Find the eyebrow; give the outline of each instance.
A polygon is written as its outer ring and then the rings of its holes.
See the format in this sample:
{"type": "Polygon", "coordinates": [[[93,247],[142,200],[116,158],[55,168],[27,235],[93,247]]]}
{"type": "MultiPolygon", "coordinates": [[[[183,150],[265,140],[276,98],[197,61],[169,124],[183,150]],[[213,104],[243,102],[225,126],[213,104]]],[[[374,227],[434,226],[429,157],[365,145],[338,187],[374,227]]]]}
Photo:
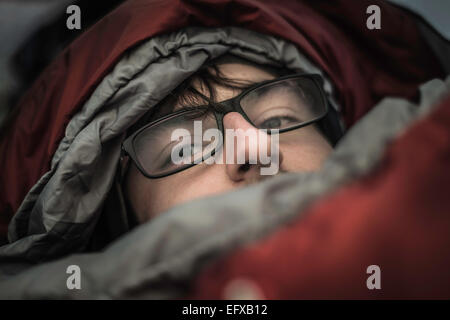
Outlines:
{"type": "MultiPolygon", "coordinates": [[[[197,104],[199,105],[192,104],[194,105],[182,105],[182,106],[178,108],[174,107],[172,110],[172,112],[178,111],[181,110],[189,110],[190,108],[194,109],[197,107],[202,107],[207,106],[209,107],[211,105],[201,104],[197,104]]],[[[264,81],[254,82],[250,83],[246,85],[243,85],[235,89],[240,89],[241,91],[238,95],[245,91],[254,87],[263,82],[268,81],[266,80],[262,80],[264,81]]],[[[217,102],[219,103],[225,101],[230,100],[236,97],[237,95],[233,97],[222,101],[217,102]]],[[[264,87],[262,87],[261,90],[263,90],[262,93],[266,92],[268,90],[264,87]]]]}
{"type": "Polygon", "coordinates": [[[288,88],[292,89],[292,86],[285,84],[288,82],[282,81],[278,82],[272,83],[269,85],[264,85],[258,88],[257,91],[251,93],[256,93],[255,96],[256,99],[259,99],[265,96],[271,89],[283,87],[281,88],[288,88]]]}
{"type": "MultiPolygon", "coordinates": [[[[192,109],[193,110],[200,107],[205,107],[205,106],[209,108],[212,105],[208,102],[210,101],[205,101],[205,103],[193,104],[184,104],[180,105],[178,104],[173,107],[170,113],[177,112],[181,110],[188,110],[192,109]]],[[[242,92],[252,87],[255,84],[249,84],[251,85],[246,85],[238,88],[242,92]]],[[[201,97],[197,97],[196,95],[195,99],[200,101],[204,98],[201,97]]],[[[226,101],[234,98],[235,96],[234,97],[222,101],[218,101],[219,104],[224,101],[226,101]]],[[[181,98],[184,95],[180,95],[181,98]]],[[[210,99],[210,97],[207,98],[210,99]]],[[[239,92],[238,95],[240,94],[239,92]]]]}

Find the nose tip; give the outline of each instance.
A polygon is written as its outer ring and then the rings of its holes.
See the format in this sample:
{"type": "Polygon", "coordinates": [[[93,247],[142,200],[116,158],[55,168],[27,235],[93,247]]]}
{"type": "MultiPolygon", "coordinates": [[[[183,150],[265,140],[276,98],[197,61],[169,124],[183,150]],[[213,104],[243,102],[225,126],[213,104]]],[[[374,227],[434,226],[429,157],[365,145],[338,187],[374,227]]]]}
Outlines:
{"type": "Polygon", "coordinates": [[[261,179],[261,174],[260,169],[267,166],[270,160],[261,158],[263,154],[271,157],[272,148],[271,147],[271,138],[263,131],[256,128],[251,124],[240,114],[236,112],[230,112],[224,116],[223,120],[225,131],[225,155],[224,153],[227,174],[231,180],[236,182],[243,181],[249,183],[261,179]]]}

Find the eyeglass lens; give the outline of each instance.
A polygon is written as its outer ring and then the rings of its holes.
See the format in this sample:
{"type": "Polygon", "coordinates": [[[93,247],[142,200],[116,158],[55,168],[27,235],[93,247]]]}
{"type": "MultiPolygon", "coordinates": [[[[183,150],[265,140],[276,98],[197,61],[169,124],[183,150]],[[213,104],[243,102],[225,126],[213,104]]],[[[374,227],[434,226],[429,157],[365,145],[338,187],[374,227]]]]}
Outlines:
{"type": "MultiPolygon", "coordinates": [[[[158,175],[169,174],[202,159],[209,157],[215,150],[221,146],[222,141],[204,141],[203,134],[206,130],[213,128],[218,129],[218,125],[214,114],[210,112],[205,113],[204,110],[193,110],[188,112],[172,117],[148,127],[135,137],[133,144],[137,159],[145,171],[150,175],[158,175]],[[173,153],[187,161],[180,163],[173,163],[173,153]],[[201,120],[201,131],[194,129],[195,120],[201,120]],[[186,148],[185,143],[191,145],[186,148]],[[181,139],[184,143],[180,143],[181,139]]],[[[319,88],[313,80],[303,77],[286,79],[274,82],[261,86],[246,93],[240,100],[241,109],[247,116],[253,126],[260,129],[287,129],[296,127],[302,124],[322,117],[326,111],[319,88]]]]}

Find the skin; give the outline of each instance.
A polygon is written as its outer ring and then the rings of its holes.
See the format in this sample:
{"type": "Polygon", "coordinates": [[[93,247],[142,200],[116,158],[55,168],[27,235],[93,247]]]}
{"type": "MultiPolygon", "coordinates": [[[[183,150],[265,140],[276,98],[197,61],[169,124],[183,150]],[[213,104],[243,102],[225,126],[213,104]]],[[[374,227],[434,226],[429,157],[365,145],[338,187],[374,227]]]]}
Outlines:
{"type": "MultiPolygon", "coordinates": [[[[215,164],[209,165],[202,163],[180,172],[163,178],[155,179],[148,179],[141,174],[133,162],[126,173],[124,191],[132,208],[141,222],[147,221],[159,214],[177,205],[199,198],[223,193],[261,181],[270,177],[260,174],[261,164],[215,164]]],[[[309,126],[280,134],[279,143],[280,147],[279,174],[283,172],[302,172],[319,170],[324,161],[332,150],[330,144],[314,126],[309,126]]],[[[222,73],[227,77],[235,79],[256,82],[273,79],[273,75],[257,67],[238,63],[227,63],[219,66],[222,73]]],[[[232,112],[224,116],[224,129],[244,129],[257,130],[238,113],[232,112]]],[[[238,95],[239,91],[216,86],[218,101],[223,101],[238,95]]],[[[121,164],[125,166],[128,158],[121,164]]],[[[247,148],[241,152],[248,152],[247,148]]],[[[202,88],[197,88],[205,93],[202,88]]]]}

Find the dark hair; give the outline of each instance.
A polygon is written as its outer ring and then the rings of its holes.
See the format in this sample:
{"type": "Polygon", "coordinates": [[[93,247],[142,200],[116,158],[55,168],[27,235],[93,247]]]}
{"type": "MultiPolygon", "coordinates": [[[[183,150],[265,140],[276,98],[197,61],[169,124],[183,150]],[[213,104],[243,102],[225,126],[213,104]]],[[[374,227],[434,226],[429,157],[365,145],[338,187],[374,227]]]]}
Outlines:
{"type": "Polygon", "coordinates": [[[183,107],[202,105],[206,105],[210,108],[219,109],[216,88],[218,86],[230,89],[235,89],[244,90],[254,84],[253,82],[242,80],[231,79],[224,76],[219,67],[221,64],[230,63],[239,63],[253,66],[263,70],[277,77],[283,76],[293,73],[293,71],[284,67],[263,65],[229,54],[227,54],[215,59],[210,60],[201,67],[192,75],[181,83],[153,108],[137,121],[129,130],[128,135],[130,135],[146,124],[173,112],[176,105],[183,107]],[[195,83],[205,90],[206,94],[202,94],[194,85],[195,83]]]}

